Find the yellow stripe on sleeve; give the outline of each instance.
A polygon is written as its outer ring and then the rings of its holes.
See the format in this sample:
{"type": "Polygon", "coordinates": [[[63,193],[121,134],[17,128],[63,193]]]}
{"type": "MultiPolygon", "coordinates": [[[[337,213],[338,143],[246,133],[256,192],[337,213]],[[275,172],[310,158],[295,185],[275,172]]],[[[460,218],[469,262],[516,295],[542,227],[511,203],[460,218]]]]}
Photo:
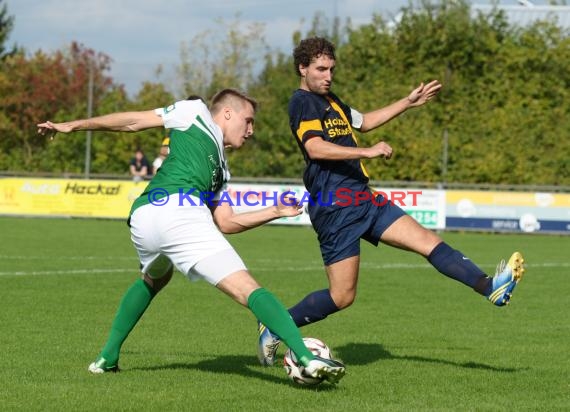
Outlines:
{"type": "Polygon", "coordinates": [[[305,121],[301,122],[298,129],[297,130],[296,134],[298,139],[302,142],[303,140],[303,136],[308,130],[323,131],[321,123],[319,120],[312,120],[310,121],[305,121]]]}

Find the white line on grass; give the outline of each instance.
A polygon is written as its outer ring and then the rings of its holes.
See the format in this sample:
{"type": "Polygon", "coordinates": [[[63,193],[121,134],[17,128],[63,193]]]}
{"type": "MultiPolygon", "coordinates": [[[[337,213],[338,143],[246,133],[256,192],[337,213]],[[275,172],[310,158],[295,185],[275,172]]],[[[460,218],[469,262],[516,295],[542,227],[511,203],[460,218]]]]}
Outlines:
{"type": "MultiPolygon", "coordinates": [[[[423,269],[434,268],[428,263],[384,263],[380,264],[367,262],[360,262],[360,269],[423,269]]],[[[250,267],[263,268],[271,268],[275,269],[277,267],[281,270],[289,271],[304,270],[311,270],[322,269],[323,265],[308,265],[290,266],[290,261],[282,261],[289,264],[288,266],[280,266],[280,261],[266,261],[262,263],[259,261],[250,261],[250,267]]],[[[570,262],[545,262],[543,263],[538,263],[524,264],[524,268],[566,268],[570,267],[570,262]]],[[[494,268],[498,265],[494,264],[476,264],[480,267],[490,267],[494,268]]]]}
{"type": "MultiPolygon", "coordinates": [[[[81,274],[113,273],[137,272],[134,266],[132,269],[116,268],[102,269],[104,268],[82,269],[60,270],[31,271],[0,272],[0,276],[32,276],[55,275],[81,274]]],[[[279,263],[274,261],[271,267],[253,262],[249,267],[258,270],[275,270],[277,265],[279,271],[316,271],[323,270],[323,267],[319,265],[279,266],[279,263]]],[[[364,269],[432,269],[431,265],[427,264],[388,263],[384,264],[375,264],[369,263],[360,265],[364,269]]],[[[525,268],[570,268],[570,262],[548,262],[540,263],[526,264],[525,268]]],[[[495,264],[482,264],[481,267],[495,267],[495,264]]]]}
{"type": "MultiPolygon", "coordinates": [[[[57,256],[57,260],[79,260],[83,261],[88,260],[126,260],[135,261],[137,260],[136,256],[127,257],[127,256],[71,256],[57,256]]],[[[47,258],[52,258],[52,256],[27,256],[5,255],[0,255],[0,259],[5,260],[9,259],[12,260],[44,260],[47,258]]]]}
{"type": "Polygon", "coordinates": [[[85,269],[63,270],[32,271],[24,271],[4,272],[0,272],[0,276],[32,276],[55,275],[80,274],[112,273],[119,272],[136,272],[136,268],[130,269],[118,269],[85,269]]]}

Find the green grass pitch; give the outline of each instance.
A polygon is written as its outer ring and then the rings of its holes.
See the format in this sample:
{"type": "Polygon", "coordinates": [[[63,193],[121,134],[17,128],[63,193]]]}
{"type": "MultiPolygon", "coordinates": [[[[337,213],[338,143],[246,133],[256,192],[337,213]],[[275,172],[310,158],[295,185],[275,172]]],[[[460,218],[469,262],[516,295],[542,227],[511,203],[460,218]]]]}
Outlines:
{"type": "MultiPolygon", "coordinates": [[[[569,260],[570,238],[561,236],[442,233],[443,238],[492,274],[499,259],[508,258],[514,250],[522,251],[528,266],[509,307],[498,309],[467,288],[439,274],[419,256],[384,246],[374,248],[363,242],[361,270],[357,300],[353,306],[324,321],[301,329],[304,335],[322,338],[347,365],[347,375],[337,387],[326,384],[310,389],[292,385],[281,366],[265,368],[257,365],[255,320],[250,313],[204,282],[189,283],[179,272],[155,300],[124,345],[121,360],[122,373],[93,376],[86,369],[102,347],[121,296],[138,275],[136,257],[125,222],[103,220],[0,218],[0,352],[0,411],[162,410],[167,411],[349,411],[568,410],[570,403],[570,321],[570,265],[569,260]]],[[[269,226],[229,237],[257,279],[289,306],[311,291],[327,286],[314,232],[308,227],[269,226]]]]}

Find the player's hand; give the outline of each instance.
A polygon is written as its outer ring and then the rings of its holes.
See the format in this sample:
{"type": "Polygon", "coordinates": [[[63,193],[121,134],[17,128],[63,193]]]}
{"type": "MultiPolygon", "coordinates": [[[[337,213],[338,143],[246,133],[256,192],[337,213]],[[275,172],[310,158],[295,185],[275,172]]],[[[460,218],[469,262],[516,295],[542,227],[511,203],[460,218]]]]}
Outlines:
{"type": "Polygon", "coordinates": [[[408,100],[411,107],[421,106],[433,98],[442,88],[442,84],[437,80],[434,80],[426,85],[422,82],[417,88],[412,91],[408,97],[408,100]]]}
{"type": "Polygon", "coordinates": [[[52,140],[57,132],[68,133],[72,131],[72,126],[68,123],[54,123],[47,121],[43,123],[37,124],[38,130],[38,134],[48,137],[52,140]]]}
{"type": "Polygon", "coordinates": [[[277,203],[277,212],[280,217],[292,217],[297,216],[303,213],[303,208],[299,200],[295,198],[293,194],[281,194],[277,203]]]}
{"type": "Polygon", "coordinates": [[[371,158],[370,159],[378,157],[383,157],[386,159],[391,159],[393,152],[393,150],[391,146],[385,142],[382,141],[368,148],[367,149],[367,158],[371,158]]]}

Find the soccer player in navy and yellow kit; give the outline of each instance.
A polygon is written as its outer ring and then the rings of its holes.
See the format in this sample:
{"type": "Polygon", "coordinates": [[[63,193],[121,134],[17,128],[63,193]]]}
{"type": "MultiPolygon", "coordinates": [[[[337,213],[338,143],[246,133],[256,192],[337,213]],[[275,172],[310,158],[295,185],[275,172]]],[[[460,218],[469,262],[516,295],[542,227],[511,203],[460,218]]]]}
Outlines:
{"type": "MultiPolygon", "coordinates": [[[[294,51],[294,65],[300,80],[300,88],[293,93],[289,103],[289,115],[291,131],[300,148],[306,163],[303,179],[312,199],[308,206],[311,221],[318,238],[330,288],[312,292],[289,310],[296,324],[301,326],[322,320],[331,314],[350,306],[355,300],[360,260],[360,238],[376,245],[380,242],[422,255],[441,273],[472,288],[498,306],[508,304],[514,288],[524,272],[522,255],[516,251],[506,264],[500,265],[495,276],[491,278],[460,252],[449,246],[435,233],[423,227],[396,205],[378,195],[374,195],[368,186],[369,177],[360,159],[391,158],[393,149],[387,142],[380,142],[370,147],[358,147],[355,131],[366,132],[377,128],[410,108],[421,106],[436,96],[442,86],[437,80],[421,84],[406,97],[387,106],[367,113],[361,113],[345,103],[331,91],[336,63],[334,44],[325,39],[316,37],[303,40],[294,51]]],[[[258,356],[262,364],[272,364],[280,339],[260,322],[258,356]]]]}

